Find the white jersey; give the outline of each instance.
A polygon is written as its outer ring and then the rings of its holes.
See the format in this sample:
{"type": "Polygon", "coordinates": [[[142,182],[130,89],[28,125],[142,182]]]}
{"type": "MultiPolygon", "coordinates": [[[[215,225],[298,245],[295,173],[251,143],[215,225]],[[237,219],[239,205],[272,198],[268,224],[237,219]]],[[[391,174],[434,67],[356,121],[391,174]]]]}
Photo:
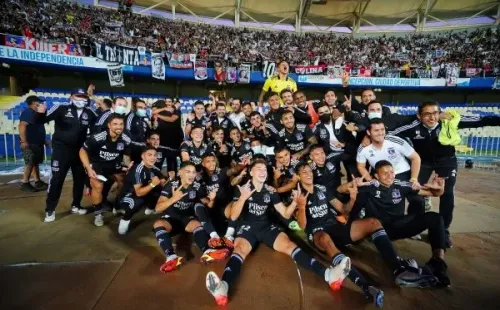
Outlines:
{"type": "Polygon", "coordinates": [[[398,174],[409,171],[411,167],[407,159],[412,154],[415,152],[408,142],[398,137],[390,135],[386,135],[386,136],[381,149],[376,148],[371,144],[365,147],[361,146],[358,149],[356,160],[359,163],[365,164],[368,161],[371,167],[375,168],[376,163],[381,160],[388,160],[393,166],[395,174],[398,174]]]}

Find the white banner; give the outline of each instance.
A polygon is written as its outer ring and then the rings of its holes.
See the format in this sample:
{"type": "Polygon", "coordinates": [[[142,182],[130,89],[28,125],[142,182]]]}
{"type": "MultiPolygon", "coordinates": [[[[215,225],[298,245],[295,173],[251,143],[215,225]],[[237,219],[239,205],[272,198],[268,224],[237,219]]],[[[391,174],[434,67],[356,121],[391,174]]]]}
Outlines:
{"type": "Polygon", "coordinates": [[[125,86],[124,82],[122,65],[118,64],[116,65],[109,65],[107,66],[108,74],[110,85],[112,87],[121,87],[125,86]]]}
{"type": "Polygon", "coordinates": [[[152,56],[151,66],[152,76],[153,78],[158,79],[165,80],[166,74],[166,72],[163,58],[159,55],[154,55],[156,56],[152,56]]]}
{"type": "MultiPolygon", "coordinates": [[[[363,86],[374,87],[378,86],[383,87],[443,87],[447,84],[445,79],[421,79],[387,78],[361,77],[351,77],[348,84],[355,86],[363,86]]],[[[341,85],[342,83],[341,78],[335,78],[324,75],[298,75],[298,83],[324,84],[333,85],[341,85]]]]}

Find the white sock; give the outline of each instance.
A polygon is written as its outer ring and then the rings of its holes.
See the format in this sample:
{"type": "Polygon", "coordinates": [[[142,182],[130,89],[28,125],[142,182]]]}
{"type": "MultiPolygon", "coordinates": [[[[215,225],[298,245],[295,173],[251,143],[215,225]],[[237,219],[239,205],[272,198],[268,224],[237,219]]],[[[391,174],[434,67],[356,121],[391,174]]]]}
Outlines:
{"type": "Polygon", "coordinates": [[[235,230],[233,227],[228,227],[226,232],[225,237],[232,238],[234,234],[235,230]]]}
{"type": "Polygon", "coordinates": [[[218,234],[216,233],[218,232],[213,231],[215,232],[210,233],[210,237],[213,238],[220,238],[218,234]]]}

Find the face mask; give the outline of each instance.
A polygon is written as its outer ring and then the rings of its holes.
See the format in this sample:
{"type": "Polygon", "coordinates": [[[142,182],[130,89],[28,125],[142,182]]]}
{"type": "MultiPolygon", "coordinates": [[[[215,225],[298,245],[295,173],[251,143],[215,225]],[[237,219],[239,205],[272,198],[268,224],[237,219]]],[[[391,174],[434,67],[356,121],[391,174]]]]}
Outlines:
{"type": "Polygon", "coordinates": [[[147,115],[147,113],[145,109],[137,109],[136,111],[136,115],[139,117],[146,117],[147,115]]]}
{"type": "Polygon", "coordinates": [[[340,129],[342,126],[344,122],[344,119],[341,115],[339,118],[338,117],[336,121],[335,119],[335,129],[340,129]]]}
{"type": "Polygon", "coordinates": [[[102,108],[98,107],[97,109],[96,107],[96,113],[98,114],[102,114],[103,111],[102,108]]]}
{"type": "Polygon", "coordinates": [[[380,112],[369,112],[368,114],[368,118],[371,119],[378,118],[382,118],[382,113],[380,112]]]}
{"type": "Polygon", "coordinates": [[[126,108],[122,106],[117,106],[114,111],[114,112],[118,114],[123,115],[126,113],[126,108]]]}
{"type": "Polygon", "coordinates": [[[254,154],[263,154],[262,150],[262,146],[258,145],[260,146],[256,146],[252,147],[252,150],[254,154]]]}
{"type": "Polygon", "coordinates": [[[78,109],[81,109],[86,106],[86,105],[88,101],[86,99],[74,100],[76,99],[72,100],[72,104],[78,109]]]}
{"type": "Polygon", "coordinates": [[[324,115],[320,115],[319,118],[321,122],[321,123],[326,124],[330,122],[331,118],[332,117],[328,114],[322,114],[324,115]]]}

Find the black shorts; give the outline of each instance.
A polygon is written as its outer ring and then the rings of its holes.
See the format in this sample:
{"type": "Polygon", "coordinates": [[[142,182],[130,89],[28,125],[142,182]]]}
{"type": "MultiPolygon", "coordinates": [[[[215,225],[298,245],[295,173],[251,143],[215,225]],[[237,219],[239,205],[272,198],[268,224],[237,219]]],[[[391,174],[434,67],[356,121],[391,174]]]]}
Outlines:
{"type": "Polygon", "coordinates": [[[334,243],[337,248],[340,248],[352,245],[354,243],[351,238],[350,233],[351,229],[352,221],[348,221],[345,225],[337,222],[328,221],[325,225],[315,227],[312,229],[307,231],[307,238],[309,243],[318,250],[323,251],[317,247],[314,243],[314,235],[318,232],[322,231],[328,234],[334,243]]]}
{"type": "Polygon", "coordinates": [[[193,220],[197,219],[194,213],[195,212],[191,210],[187,211],[179,211],[174,208],[167,210],[167,213],[160,218],[167,221],[173,227],[170,233],[172,236],[180,233],[184,232],[187,225],[193,220]]]}
{"type": "Polygon", "coordinates": [[[243,222],[239,223],[236,235],[236,238],[242,238],[248,241],[253,249],[260,243],[265,243],[268,247],[273,248],[275,241],[279,234],[284,231],[280,227],[269,222],[243,222]]]}
{"type": "Polygon", "coordinates": [[[92,169],[96,172],[97,175],[101,175],[105,177],[109,180],[113,175],[118,174],[124,173],[126,172],[122,171],[121,163],[117,163],[113,164],[113,163],[106,164],[96,163],[92,163],[91,165],[92,169]]]}
{"type": "Polygon", "coordinates": [[[151,209],[154,209],[161,193],[158,191],[150,191],[147,195],[142,197],[138,197],[132,193],[127,193],[120,201],[120,206],[123,210],[132,209],[138,209],[144,205],[145,205],[151,209]]]}
{"type": "Polygon", "coordinates": [[[28,148],[24,150],[23,151],[23,158],[26,165],[38,165],[43,162],[44,156],[44,145],[36,145],[30,144],[28,148]]]}

